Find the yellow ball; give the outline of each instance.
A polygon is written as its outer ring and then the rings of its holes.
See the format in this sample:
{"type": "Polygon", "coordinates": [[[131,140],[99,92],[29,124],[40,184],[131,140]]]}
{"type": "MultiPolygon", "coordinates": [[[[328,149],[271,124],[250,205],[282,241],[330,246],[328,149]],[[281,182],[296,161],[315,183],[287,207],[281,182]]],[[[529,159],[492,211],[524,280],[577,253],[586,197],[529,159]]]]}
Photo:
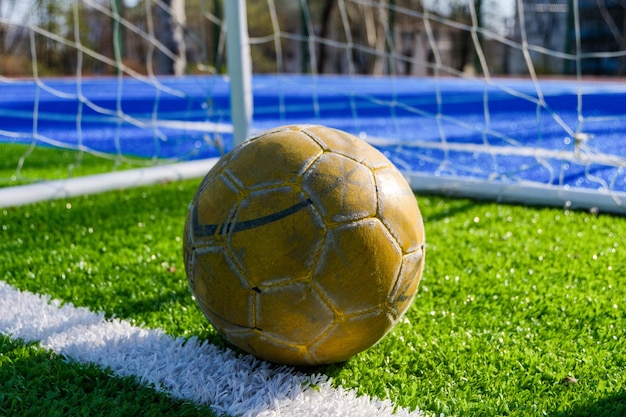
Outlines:
{"type": "Polygon", "coordinates": [[[417,290],[424,263],[424,234],[423,223],[414,194],[403,176],[383,154],[365,142],[344,132],[321,126],[285,126],[259,134],[229,152],[214,166],[202,181],[190,205],[184,232],[185,266],[191,289],[207,319],[226,339],[239,348],[265,360],[292,365],[316,365],[342,361],[376,343],[394,326],[409,307],[417,290]]]}

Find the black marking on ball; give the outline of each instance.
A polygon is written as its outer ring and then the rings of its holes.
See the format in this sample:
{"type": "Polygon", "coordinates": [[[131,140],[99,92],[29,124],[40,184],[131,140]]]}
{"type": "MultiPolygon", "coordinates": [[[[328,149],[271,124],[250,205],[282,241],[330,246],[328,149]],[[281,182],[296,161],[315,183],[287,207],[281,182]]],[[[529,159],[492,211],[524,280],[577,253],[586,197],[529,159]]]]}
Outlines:
{"type": "Polygon", "coordinates": [[[406,293],[408,293],[411,282],[407,284],[401,289],[401,293],[397,296],[396,301],[398,303],[403,303],[410,299],[412,297],[406,293]]]}
{"type": "Polygon", "coordinates": [[[251,289],[257,293],[261,293],[263,291],[260,288],[255,286],[256,287],[254,287],[251,289]]]}
{"type": "Polygon", "coordinates": [[[199,237],[206,237],[216,235],[225,235],[230,233],[234,233],[251,229],[269,224],[287,217],[300,211],[313,204],[309,198],[294,205],[287,208],[271,214],[254,219],[244,221],[235,223],[210,224],[204,225],[200,224],[198,220],[198,205],[193,206],[193,222],[194,234],[199,237]]]}

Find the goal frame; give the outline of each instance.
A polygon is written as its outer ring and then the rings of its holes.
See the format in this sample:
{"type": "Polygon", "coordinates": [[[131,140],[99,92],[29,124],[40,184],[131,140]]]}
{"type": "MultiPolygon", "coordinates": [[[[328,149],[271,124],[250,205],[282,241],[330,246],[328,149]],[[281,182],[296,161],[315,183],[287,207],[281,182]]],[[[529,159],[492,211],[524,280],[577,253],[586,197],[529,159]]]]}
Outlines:
{"type": "MultiPolygon", "coordinates": [[[[515,203],[626,214],[626,192],[611,190],[596,190],[520,181],[505,183],[490,180],[426,174],[409,169],[404,171],[415,193],[431,193],[515,203]]],[[[202,177],[218,159],[212,158],[207,160],[155,166],[120,173],[116,172],[85,178],[66,179],[0,189],[0,207],[22,205],[50,199],[65,198],[87,193],[95,193],[116,189],[198,177],[202,177]]],[[[226,49],[233,145],[240,144],[254,132],[252,126],[254,101],[251,49],[251,39],[249,34],[245,0],[224,1],[226,49]]],[[[481,49],[480,38],[496,35],[477,26],[478,17],[474,1],[470,0],[470,9],[472,21],[471,38],[477,51],[481,49]]],[[[415,12],[415,16],[423,19],[428,35],[428,42],[434,42],[435,33],[429,26],[429,19],[454,26],[459,24],[440,17],[430,16],[426,10],[423,14],[415,12]]],[[[332,45],[324,40],[299,38],[295,37],[292,41],[307,42],[305,49],[313,60],[311,77],[315,80],[319,75],[316,71],[314,41],[332,45]]],[[[583,53],[578,42],[576,48],[576,71],[574,84],[580,85],[583,79],[581,71],[580,60],[591,55],[583,53]]],[[[494,80],[480,52],[477,66],[484,69],[483,82],[487,86],[494,80]]],[[[528,45],[522,31],[523,56],[526,61],[531,61],[530,52],[547,52],[528,45]]],[[[533,66],[529,65],[531,81],[537,86],[537,107],[544,101],[533,66]]],[[[578,7],[578,0],[573,0],[573,10],[576,33],[580,33],[578,7]]],[[[568,128],[572,141],[583,136],[579,128],[568,128]]],[[[582,106],[582,95],[579,87],[578,94],[579,113],[582,106]]],[[[401,10],[389,2],[387,12],[401,10]]],[[[522,2],[517,0],[518,13],[524,14],[522,2]]],[[[624,158],[620,156],[618,166],[625,167],[624,158]]],[[[314,31],[310,22],[305,26],[309,33],[314,31]]],[[[343,8],[341,19],[347,19],[343,8]]],[[[442,58],[435,55],[435,61],[439,62],[442,58]]],[[[274,39],[278,48],[281,42],[274,39]]],[[[457,73],[462,79],[465,73],[457,73]]],[[[122,46],[118,45],[116,55],[122,46]]],[[[610,56],[606,53],[597,56],[610,56]]],[[[350,43],[349,34],[345,34],[350,43]]],[[[489,105],[485,99],[484,106],[489,105]]],[[[503,43],[511,41],[503,39],[503,43]]]]}

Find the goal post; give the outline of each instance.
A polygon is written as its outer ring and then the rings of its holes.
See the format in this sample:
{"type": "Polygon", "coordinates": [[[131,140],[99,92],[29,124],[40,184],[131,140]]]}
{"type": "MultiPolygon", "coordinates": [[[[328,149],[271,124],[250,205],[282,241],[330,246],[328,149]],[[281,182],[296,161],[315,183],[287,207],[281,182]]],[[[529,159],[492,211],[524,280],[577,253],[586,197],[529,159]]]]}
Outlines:
{"type": "Polygon", "coordinates": [[[252,83],[251,79],[252,73],[246,9],[246,0],[225,1],[224,8],[226,20],[227,44],[227,65],[230,82],[231,114],[233,126],[233,144],[239,144],[245,141],[249,134],[253,111],[252,83]]]}
{"type": "Polygon", "coordinates": [[[115,180],[117,171],[133,167],[150,171],[132,178],[150,178],[164,166],[164,178],[170,178],[174,163],[198,167],[197,160],[212,161],[257,131],[292,123],[322,124],[352,133],[379,148],[406,174],[415,190],[522,203],[626,213],[626,152],[622,142],[626,132],[626,44],[623,38],[626,9],[621,1],[565,0],[546,2],[539,0],[296,0],[33,0],[29,2],[7,1],[0,6],[0,31],[4,36],[0,49],[0,152],[6,155],[4,167],[0,166],[0,205],[14,205],[18,186],[53,188],[55,193],[26,191],[43,198],[72,195],[74,177],[112,171],[112,180],[97,175],[91,183],[110,182],[89,192],[128,182],[115,180]],[[39,168],[49,157],[48,150],[72,151],[68,161],[52,161],[59,165],[52,179],[39,168]]]}

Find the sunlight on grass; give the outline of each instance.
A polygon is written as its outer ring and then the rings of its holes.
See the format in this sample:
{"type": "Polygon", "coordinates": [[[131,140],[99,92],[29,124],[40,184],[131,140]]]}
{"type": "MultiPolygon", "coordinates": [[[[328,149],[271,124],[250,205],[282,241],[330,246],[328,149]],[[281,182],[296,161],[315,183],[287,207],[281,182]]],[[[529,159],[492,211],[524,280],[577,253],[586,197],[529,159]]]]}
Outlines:
{"type": "Polygon", "coordinates": [[[626,306],[626,299],[620,282],[626,272],[626,263],[621,238],[626,232],[626,219],[553,209],[543,209],[427,197],[419,198],[425,218],[428,242],[426,268],[419,295],[406,320],[375,349],[332,371],[339,384],[359,387],[374,394],[396,396],[401,404],[454,415],[576,415],[582,408],[581,415],[620,415],[626,410],[624,403],[605,404],[602,399],[624,393],[626,378],[622,370],[626,363],[623,310],[626,306]],[[615,405],[622,412],[615,414],[615,405]]]}
{"type": "MultiPolygon", "coordinates": [[[[425,219],[427,242],[425,274],[414,304],[400,324],[376,346],[344,363],[315,369],[333,377],[336,384],[393,401],[400,405],[448,415],[495,415],[610,416],[626,414],[624,395],[626,388],[626,339],[624,321],[626,298],[621,281],[626,274],[626,257],[622,247],[626,229],[626,218],[557,209],[534,208],[419,195],[418,200],[425,219]]],[[[224,347],[228,344],[209,327],[190,295],[183,267],[181,241],[186,210],[199,181],[182,182],[0,210],[0,278],[17,287],[40,293],[152,327],[160,327],[174,336],[198,336],[224,347]]]]}

